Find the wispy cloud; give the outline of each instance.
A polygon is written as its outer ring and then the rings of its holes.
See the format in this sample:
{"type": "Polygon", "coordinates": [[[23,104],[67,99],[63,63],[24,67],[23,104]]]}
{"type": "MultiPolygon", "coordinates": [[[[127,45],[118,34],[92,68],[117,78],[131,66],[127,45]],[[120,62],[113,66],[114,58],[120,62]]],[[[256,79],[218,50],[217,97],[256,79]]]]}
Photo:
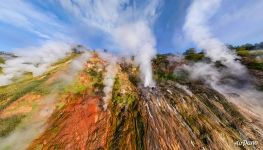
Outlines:
{"type": "Polygon", "coordinates": [[[0,22],[2,22],[22,29],[32,33],[45,40],[61,39],[65,40],[70,38],[65,34],[66,28],[55,16],[49,13],[40,11],[27,1],[15,0],[11,0],[13,1],[7,1],[3,3],[0,3],[0,22]]]}
{"type": "Polygon", "coordinates": [[[218,13],[213,20],[212,25],[212,31],[220,37],[220,39],[224,40],[224,42],[231,43],[236,43],[257,42],[263,39],[263,28],[262,30],[263,20],[262,11],[263,5],[263,1],[244,1],[244,0],[239,2],[231,1],[223,1],[218,13]]]}

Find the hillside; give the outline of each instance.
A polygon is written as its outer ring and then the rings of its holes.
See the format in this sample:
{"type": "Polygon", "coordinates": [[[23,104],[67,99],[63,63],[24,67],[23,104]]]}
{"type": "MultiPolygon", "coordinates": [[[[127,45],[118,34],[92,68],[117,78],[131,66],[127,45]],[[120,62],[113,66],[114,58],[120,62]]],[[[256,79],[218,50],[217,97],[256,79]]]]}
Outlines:
{"type": "Polygon", "coordinates": [[[66,57],[51,65],[45,73],[35,77],[29,72],[14,80],[11,84],[0,87],[0,149],[29,149],[42,150],[53,149],[66,149],[70,150],[77,149],[164,149],[223,149],[227,150],[240,149],[259,149],[263,147],[263,119],[246,110],[241,104],[235,103],[230,99],[239,99],[239,95],[234,93],[227,96],[200,81],[191,81],[187,76],[174,74],[174,70],[186,62],[172,55],[159,55],[152,62],[156,87],[144,87],[140,80],[139,69],[132,59],[128,61],[120,58],[115,64],[111,55],[106,53],[91,51],[69,53],[66,57]],[[242,146],[235,143],[242,140],[255,141],[258,144],[242,146]]]}

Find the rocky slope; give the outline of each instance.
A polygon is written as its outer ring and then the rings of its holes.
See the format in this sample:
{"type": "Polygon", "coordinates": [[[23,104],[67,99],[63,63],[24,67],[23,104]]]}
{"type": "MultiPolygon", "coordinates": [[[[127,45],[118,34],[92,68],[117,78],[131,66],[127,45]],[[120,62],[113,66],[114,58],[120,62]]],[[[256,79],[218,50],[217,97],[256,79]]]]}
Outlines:
{"type": "Polygon", "coordinates": [[[53,65],[45,74],[35,77],[28,73],[10,85],[0,87],[0,149],[47,149],[95,149],[183,149],[187,150],[194,149],[259,149],[263,147],[263,122],[249,115],[238,106],[232,103],[222,94],[201,82],[192,82],[182,76],[173,76],[173,70],[184,62],[178,62],[166,56],[161,56],[152,62],[156,81],[156,87],[152,88],[143,87],[140,81],[138,67],[132,62],[119,61],[116,65],[116,74],[108,106],[104,109],[105,97],[103,80],[107,73],[106,68],[110,63],[95,52],[88,52],[90,56],[84,63],[84,67],[75,74],[71,72],[72,63],[82,55],[73,53],[66,58],[53,65]],[[244,140],[256,142],[256,144],[243,146],[235,142],[244,140]]]}

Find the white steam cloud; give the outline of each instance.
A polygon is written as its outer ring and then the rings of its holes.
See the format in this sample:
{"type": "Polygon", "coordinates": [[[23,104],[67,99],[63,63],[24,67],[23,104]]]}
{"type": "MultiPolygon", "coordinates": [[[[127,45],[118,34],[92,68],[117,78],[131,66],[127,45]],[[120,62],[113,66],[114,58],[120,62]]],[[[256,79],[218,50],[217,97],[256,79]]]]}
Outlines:
{"type": "Polygon", "coordinates": [[[23,74],[28,72],[32,72],[33,76],[37,76],[42,74],[43,73],[54,63],[60,59],[64,58],[71,50],[71,46],[67,44],[58,42],[48,42],[46,43],[40,47],[34,47],[22,49],[18,49],[14,52],[18,57],[6,60],[5,64],[0,65],[3,69],[3,74],[0,75],[0,85],[5,85],[11,83],[13,78],[23,75],[23,74]]]}
{"type": "Polygon", "coordinates": [[[160,4],[159,0],[148,0],[144,3],[136,4],[136,1],[128,0],[99,0],[93,1],[89,0],[85,1],[80,0],[76,0],[73,2],[69,0],[60,0],[60,5],[73,14],[88,26],[94,27],[102,31],[107,34],[109,40],[113,42],[115,48],[119,50],[126,55],[135,55],[136,61],[139,65],[141,71],[141,75],[145,86],[154,86],[154,82],[152,76],[151,59],[155,56],[156,52],[155,46],[156,46],[155,38],[152,32],[152,25],[154,21],[157,16],[157,9],[160,4]]]}
{"type": "Polygon", "coordinates": [[[71,83],[76,77],[80,71],[84,69],[86,63],[91,56],[90,52],[84,49],[80,51],[83,53],[81,55],[70,62],[69,67],[63,75],[62,73],[61,80],[62,80],[66,82],[67,83],[71,83]]]}
{"type": "Polygon", "coordinates": [[[111,101],[112,95],[112,89],[115,81],[115,77],[117,72],[117,58],[111,55],[112,54],[104,53],[100,53],[100,55],[106,62],[107,60],[108,65],[106,67],[106,71],[104,79],[103,78],[104,87],[103,91],[105,95],[103,98],[103,106],[104,110],[106,110],[109,102],[110,99],[111,101]]]}
{"type": "Polygon", "coordinates": [[[128,51],[130,53],[128,54],[136,55],[135,60],[139,65],[141,72],[142,79],[144,80],[144,86],[154,86],[155,84],[153,80],[152,74],[152,70],[151,59],[155,57],[156,53],[155,47],[155,43],[156,43],[153,35],[149,27],[145,22],[142,21],[131,24],[127,24],[115,29],[113,37],[114,37],[116,43],[118,43],[123,49],[128,51]]]}
{"type": "Polygon", "coordinates": [[[204,49],[205,55],[210,58],[212,62],[220,61],[224,65],[227,67],[223,73],[216,69],[212,64],[202,63],[198,63],[191,66],[185,66],[186,70],[190,72],[192,78],[196,79],[197,78],[203,78],[206,82],[210,83],[214,88],[222,76],[223,77],[224,73],[225,73],[229,75],[238,75],[240,76],[246,74],[246,68],[242,66],[239,62],[235,60],[238,57],[230,50],[219,40],[212,35],[208,26],[208,21],[215,13],[220,6],[221,0],[208,0],[210,1],[202,0],[193,1],[188,10],[188,12],[184,26],[184,29],[187,35],[196,43],[198,47],[204,49]]]}
{"type": "Polygon", "coordinates": [[[236,55],[229,50],[224,44],[212,35],[208,26],[207,25],[208,21],[215,13],[219,7],[221,2],[221,0],[195,0],[191,5],[188,10],[188,13],[186,17],[186,21],[184,25],[184,31],[185,29],[187,35],[196,43],[198,47],[204,49],[205,54],[214,62],[219,61],[226,66],[230,68],[229,71],[234,74],[241,74],[245,73],[245,69],[239,62],[235,61],[236,55]]]}
{"type": "Polygon", "coordinates": [[[230,50],[219,40],[212,35],[208,26],[208,21],[215,13],[220,6],[221,0],[194,0],[190,6],[188,12],[184,26],[184,30],[187,34],[199,48],[204,49],[205,55],[211,59],[212,63],[199,62],[191,65],[184,65],[183,68],[190,73],[190,79],[200,79],[211,85],[215,89],[224,94],[230,100],[239,106],[240,106],[261,120],[262,120],[262,108],[263,104],[262,100],[263,98],[263,94],[255,90],[250,84],[246,85],[242,85],[242,88],[233,86],[232,82],[238,82],[233,80],[240,79],[249,78],[246,68],[237,61],[235,59],[238,57],[230,50]],[[219,68],[214,65],[216,61],[220,62],[226,67],[219,68]],[[230,93],[234,93],[238,95],[237,97],[229,97],[230,93]],[[235,79],[227,79],[229,77],[234,77],[235,79]],[[223,82],[221,81],[226,80],[223,82]]]}

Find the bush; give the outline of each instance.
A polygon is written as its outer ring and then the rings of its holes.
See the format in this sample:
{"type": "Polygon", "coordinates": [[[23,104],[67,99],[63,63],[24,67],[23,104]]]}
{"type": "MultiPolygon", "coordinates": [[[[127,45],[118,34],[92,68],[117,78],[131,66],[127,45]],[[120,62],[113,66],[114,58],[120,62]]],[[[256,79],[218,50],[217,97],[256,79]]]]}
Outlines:
{"type": "Polygon", "coordinates": [[[249,55],[249,51],[247,50],[239,50],[241,51],[237,51],[237,54],[240,56],[244,57],[248,57],[249,55]]]}
{"type": "Polygon", "coordinates": [[[204,53],[203,52],[197,53],[196,54],[196,50],[193,48],[191,48],[187,50],[183,53],[185,55],[185,59],[192,61],[199,61],[203,59],[204,57],[204,53]]]}
{"type": "Polygon", "coordinates": [[[4,58],[0,57],[0,64],[4,64],[5,62],[4,58]]]}
{"type": "Polygon", "coordinates": [[[204,58],[204,54],[198,54],[200,53],[196,54],[190,54],[185,56],[185,59],[193,61],[199,61],[203,59],[204,58]]]}
{"type": "Polygon", "coordinates": [[[253,69],[259,70],[263,70],[263,63],[259,63],[253,62],[248,64],[248,68],[253,69]]]}

